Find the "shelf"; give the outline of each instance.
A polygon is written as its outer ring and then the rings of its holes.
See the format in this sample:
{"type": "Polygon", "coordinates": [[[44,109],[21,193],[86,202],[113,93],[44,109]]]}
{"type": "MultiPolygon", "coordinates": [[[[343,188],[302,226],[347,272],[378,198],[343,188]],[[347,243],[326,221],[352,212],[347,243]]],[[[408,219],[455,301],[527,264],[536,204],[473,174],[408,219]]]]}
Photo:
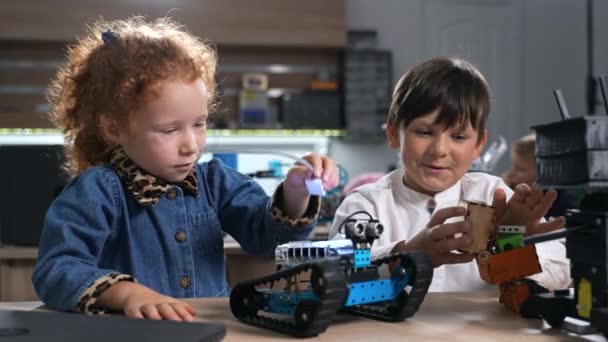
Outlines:
{"type": "MultiPolygon", "coordinates": [[[[294,150],[313,151],[322,154],[328,154],[329,138],[343,136],[344,132],[340,130],[302,130],[256,129],[231,130],[225,129],[209,129],[205,153],[211,153],[218,152],[253,153],[257,151],[265,151],[269,152],[279,150],[285,151],[294,150]]],[[[64,143],[63,137],[57,129],[22,128],[18,129],[0,128],[0,145],[60,145],[64,143]]]]}
{"type": "Polygon", "coordinates": [[[7,245],[0,245],[0,260],[13,260],[17,259],[34,260],[37,258],[38,252],[38,247],[27,247],[7,245]]]}
{"type": "Polygon", "coordinates": [[[129,13],[134,13],[151,18],[173,17],[195,35],[221,46],[273,46],[329,48],[340,48],[346,46],[346,1],[336,1],[314,0],[308,1],[252,0],[239,0],[225,1],[217,0],[195,1],[98,1],[57,0],[52,2],[52,6],[41,6],[40,0],[21,0],[19,1],[0,1],[0,39],[7,41],[25,40],[37,43],[59,41],[70,42],[83,33],[85,28],[84,23],[100,18],[122,18],[129,13]]]}
{"type": "MultiPolygon", "coordinates": [[[[339,137],[344,136],[344,131],[336,129],[208,129],[208,137],[244,136],[257,137],[275,136],[284,137],[339,137]]],[[[61,138],[61,130],[49,128],[0,128],[0,139],[5,140],[9,137],[13,137],[17,138],[22,136],[29,137],[57,137],[61,138]]],[[[61,143],[64,141],[61,139],[61,143]]]]}

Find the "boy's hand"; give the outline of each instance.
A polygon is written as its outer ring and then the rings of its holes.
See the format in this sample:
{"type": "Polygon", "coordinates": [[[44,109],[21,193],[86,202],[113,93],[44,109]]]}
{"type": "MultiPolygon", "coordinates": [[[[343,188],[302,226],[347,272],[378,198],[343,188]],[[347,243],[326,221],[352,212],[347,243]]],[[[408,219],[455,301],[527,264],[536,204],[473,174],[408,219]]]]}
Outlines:
{"type": "Polygon", "coordinates": [[[434,267],[436,267],[446,264],[464,263],[472,261],[476,257],[472,254],[455,252],[459,250],[465,249],[471,245],[472,240],[469,234],[471,231],[471,223],[465,220],[449,223],[444,223],[444,221],[451,217],[457,217],[466,215],[466,209],[461,207],[448,207],[436,211],[429,222],[427,226],[407,241],[403,241],[395,246],[392,252],[422,251],[431,257],[434,267]],[[455,237],[456,233],[460,236],[455,237]]]}
{"type": "Polygon", "coordinates": [[[293,218],[298,218],[303,215],[308,205],[309,199],[309,194],[305,183],[305,179],[320,178],[323,184],[324,190],[330,190],[336,187],[339,182],[339,177],[338,170],[333,160],[327,157],[312,153],[302,157],[313,167],[312,171],[305,166],[297,163],[292,166],[289,170],[283,184],[283,198],[284,208],[287,214],[293,218]]]}
{"type": "Polygon", "coordinates": [[[117,310],[122,310],[127,317],[144,318],[157,320],[192,321],[196,314],[195,308],[186,303],[161,294],[145,286],[136,283],[123,281],[115,284],[102,293],[98,300],[98,304],[110,308],[117,310]]]}
{"type": "Polygon", "coordinates": [[[551,207],[558,194],[554,190],[550,190],[544,193],[541,189],[533,189],[526,184],[518,184],[514,189],[514,194],[506,204],[506,195],[502,189],[496,189],[494,196],[493,203],[496,222],[500,225],[526,225],[526,231],[525,235],[528,236],[545,233],[561,228],[565,225],[565,217],[559,217],[551,221],[545,222],[541,222],[541,220],[551,207]]]}

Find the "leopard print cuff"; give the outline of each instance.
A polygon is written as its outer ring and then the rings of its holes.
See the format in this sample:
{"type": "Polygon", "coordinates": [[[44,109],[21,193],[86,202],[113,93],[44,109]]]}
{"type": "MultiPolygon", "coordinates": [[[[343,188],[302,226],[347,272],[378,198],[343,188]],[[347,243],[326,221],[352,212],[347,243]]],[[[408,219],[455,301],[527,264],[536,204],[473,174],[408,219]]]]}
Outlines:
{"type": "Polygon", "coordinates": [[[303,216],[299,218],[292,218],[287,215],[282,208],[283,188],[283,183],[281,183],[274,193],[272,201],[271,212],[271,216],[275,221],[292,226],[304,226],[312,223],[320,211],[321,201],[319,196],[311,196],[306,210],[303,216]]]}
{"type": "Polygon", "coordinates": [[[79,300],[77,306],[78,311],[82,312],[89,315],[98,315],[107,313],[111,311],[107,308],[100,306],[96,304],[97,300],[101,294],[113,285],[121,281],[126,281],[137,282],[133,276],[125,274],[113,273],[101,277],[96,280],[84,291],[79,300]]]}

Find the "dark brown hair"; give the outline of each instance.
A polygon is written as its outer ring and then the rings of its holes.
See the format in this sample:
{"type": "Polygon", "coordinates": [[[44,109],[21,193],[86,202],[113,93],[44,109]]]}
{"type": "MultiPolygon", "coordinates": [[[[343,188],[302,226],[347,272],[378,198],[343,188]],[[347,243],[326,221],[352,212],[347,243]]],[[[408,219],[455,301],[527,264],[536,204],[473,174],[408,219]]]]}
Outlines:
{"type": "Polygon", "coordinates": [[[473,128],[478,131],[478,142],[481,141],[490,107],[490,93],[488,84],[482,74],[472,65],[458,58],[439,57],[429,60],[414,67],[401,78],[395,88],[388,116],[387,122],[397,127],[406,127],[417,118],[439,110],[435,124],[441,125],[446,128],[470,122],[473,128]]]}
{"type": "Polygon", "coordinates": [[[155,88],[163,81],[170,80],[193,81],[201,77],[206,86],[210,105],[214,103],[215,86],[216,52],[212,46],[188,33],[179,25],[167,17],[149,22],[141,17],[133,17],[125,20],[109,21],[98,21],[88,29],[88,33],[68,48],[67,61],[61,68],[50,86],[47,96],[50,104],[50,118],[65,135],[66,171],[73,176],[92,166],[109,162],[109,151],[113,146],[105,140],[99,126],[101,116],[106,115],[118,122],[128,125],[141,106],[150,96],[154,96],[155,88]]]}

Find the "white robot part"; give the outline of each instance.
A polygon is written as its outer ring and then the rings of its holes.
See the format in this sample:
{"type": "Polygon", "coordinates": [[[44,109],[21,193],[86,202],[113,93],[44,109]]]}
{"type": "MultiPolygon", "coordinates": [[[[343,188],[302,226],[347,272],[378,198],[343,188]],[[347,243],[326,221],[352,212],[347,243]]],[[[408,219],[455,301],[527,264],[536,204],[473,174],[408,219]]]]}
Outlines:
{"type": "Polygon", "coordinates": [[[522,234],[526,232],[526,227],[524,226],[510,225],[500,225],[497,230],[498,233],[522,233],[522,234]]]}
{"type": "Polygon", "coordinates": [[[308,190],[309,194],[318,196],[323,197],[325,194],[325,189],[324,191],[322,180],[319,178],[314,178],[312,179],[306,179],[305,182],[306,186],[308,190]]]}

